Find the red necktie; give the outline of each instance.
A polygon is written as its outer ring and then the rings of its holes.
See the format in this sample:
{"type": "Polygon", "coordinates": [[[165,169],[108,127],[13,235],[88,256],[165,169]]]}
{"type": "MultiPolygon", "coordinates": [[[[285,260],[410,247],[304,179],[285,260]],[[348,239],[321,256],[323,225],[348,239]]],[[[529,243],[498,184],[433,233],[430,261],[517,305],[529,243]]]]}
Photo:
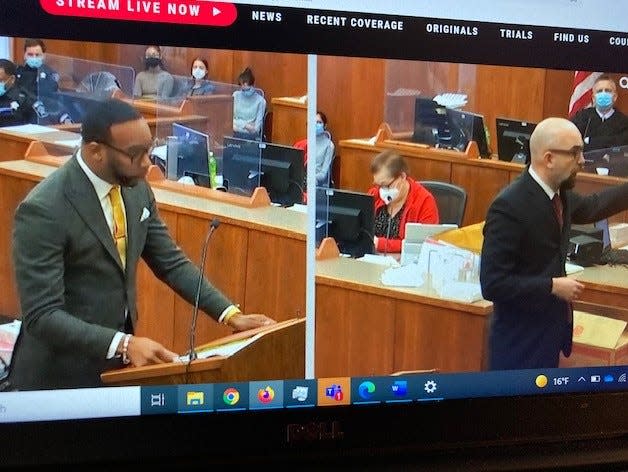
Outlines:
{"type": "Polygon", "coordinates": [[[557,221],[562,232],[563,224],[563,207],[562,202],[558,193],[555,193],[553,199],[552,197],[552,201],[557,220],[557,221]]]}

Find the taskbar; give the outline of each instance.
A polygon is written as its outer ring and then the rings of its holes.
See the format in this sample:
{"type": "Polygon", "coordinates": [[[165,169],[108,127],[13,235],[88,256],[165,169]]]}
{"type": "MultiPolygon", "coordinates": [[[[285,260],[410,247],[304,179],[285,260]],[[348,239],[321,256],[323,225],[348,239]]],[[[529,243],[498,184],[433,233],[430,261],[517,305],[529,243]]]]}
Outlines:
{"type": "Polygon", "coordinates": [[[352,405],[443,402],[448,400],[482,398],[628,391],[628,366],[544,369],[458,373],[404,373],[392,376],[342,377],[176,385],[112,387],[12,392],[0,392],[0,422],[7,423],[165,414],[181,414],[235,412],[240,411],[328,407],[352,405]]]}

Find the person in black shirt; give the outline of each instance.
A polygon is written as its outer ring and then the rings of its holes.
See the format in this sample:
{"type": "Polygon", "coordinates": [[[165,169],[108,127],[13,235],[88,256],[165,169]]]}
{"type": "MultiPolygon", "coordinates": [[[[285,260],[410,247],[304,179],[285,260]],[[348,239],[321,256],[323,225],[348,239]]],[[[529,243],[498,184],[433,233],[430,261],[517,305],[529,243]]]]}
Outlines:
{"type": "Polygon", "coordinates": [[[601,149],[617,146],[628,145],[628,117],[623,113],[614,107],[617,97],[617,86],[610,76],[603,74],[597,78],[592,88],[593,96],[593,106],[581,110],[572,118],[572,122],[577,126],[582,135],[584,142],[584,150],[601,149]]]}
{"type": "Polygon", "coordinates": [[[34,100],[23,90],[16,84],[16,66],[12,61],[5,59],[0,59],[0,127],[15,125],[19,125],[33,122],[35,113],[33,107],[34,100]]]}
{"type": "Polygon", "coordinates": [[[36,97],[47,97],[52,95],[58,91],[59,74],[47,65],[45,63],[45,56],[46,48],[44,42],[39,39],[26,39],[24,45],[24,59],[25,63],[17,67],[17,80],[19,84],[26,92],[31,94],[36,97]]]}

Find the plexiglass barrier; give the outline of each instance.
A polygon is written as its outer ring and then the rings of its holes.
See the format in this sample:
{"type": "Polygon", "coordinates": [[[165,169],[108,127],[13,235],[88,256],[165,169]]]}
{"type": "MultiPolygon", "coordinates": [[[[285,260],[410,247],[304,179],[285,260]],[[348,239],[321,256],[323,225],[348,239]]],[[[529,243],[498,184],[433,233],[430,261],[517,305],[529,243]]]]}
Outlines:
{"type": "Polygon", "coordinates": [[[129,67],[50,54],[46,54],[45,64],[38,70],[35,85],[37,93],[37,99],[34,105],[37,123],[48,126],[63,124],[80,123],[86,111],[94,102],[115,96],[120,97],[131,97],[132,93],[135,71],[129,67]]]}

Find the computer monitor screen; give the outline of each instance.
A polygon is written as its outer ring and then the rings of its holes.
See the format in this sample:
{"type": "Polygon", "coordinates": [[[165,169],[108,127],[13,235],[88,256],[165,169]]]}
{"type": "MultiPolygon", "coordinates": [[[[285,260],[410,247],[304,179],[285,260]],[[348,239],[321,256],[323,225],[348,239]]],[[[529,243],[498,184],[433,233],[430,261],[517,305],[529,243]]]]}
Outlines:
{"type": "Polygon", "coordinates": [[[69,91],[59,91],[58,93],[50,96],[50,100],[57,100],[59,108],[59,121],[62,123],[81,123],[84,115],[94,104],[109,97],[104,95],[98,94],[69,91]]]}
{"type": "Polygon", "coordinates": [[[170,176],[175,174],[177,179],[186,176],[191,177],[196,185],[209,186],[209,171],[208,164],[209,142],[209,136],[192,128],[177,123],[173,123],[172,128],[172,137],[168,137],[166,167],[170,176]]]}
{"type": "Polygon", "coordinates": [[[341,253],[357,258],[374,252],[373,242],[374,224],[374,197],[369,194],[351,191],[318,187],[316,193],[317,246],[324,237],[330,237],[334,239],[341,253]]]}
{"type": "Polygon", "coordinates": [[[537,123],[530,123],[530,122],[504,118],[496,118],[497,143],[499,160],[514,162],[524,164],[530,163],[530,152],[529,143],[530,137],[537,123]]]}
{"type": "Polygon", "coordinates": [[[597,149],[586,151],[584,155],[585,162],[583,168],[583,172],[594,173],[601,175],[608,175],[618,177],[628,177],[628,145],[601,149],[597,149]]]}
{"type": "Polygon", "coordinates": [[[431,98],[421,97],[417,97],[415,101],[415,109],[414,114],[415,120],[412,141],[419,143],[428,144],[435,147],[448,148],[452,148],[452,140],[446,107],[439,104],[431,98]]]}
{"type": "Polygon", "coordinates": [[[462,110],[452,109],[447,108],[447,113],[451,135],[451,146],[461,151],[465,151],[469,142],[474,140],[477,145],[479,153],[481,158],[489,158],[491,154],[488,144],[484,122],[484,118],[482,115],[462,110]]]}
{"type": "Polygon", "coordinates": [[[227,192],[245,195],[251,195],[257,186],[266,188],[272,202],[284,206],[290,206],[294,204],[303,202],[304,160],[304,150],[290,146],[231,137],[224,137],[223,145],[222,168],[223,182],[227,188],[227,192]]]}

